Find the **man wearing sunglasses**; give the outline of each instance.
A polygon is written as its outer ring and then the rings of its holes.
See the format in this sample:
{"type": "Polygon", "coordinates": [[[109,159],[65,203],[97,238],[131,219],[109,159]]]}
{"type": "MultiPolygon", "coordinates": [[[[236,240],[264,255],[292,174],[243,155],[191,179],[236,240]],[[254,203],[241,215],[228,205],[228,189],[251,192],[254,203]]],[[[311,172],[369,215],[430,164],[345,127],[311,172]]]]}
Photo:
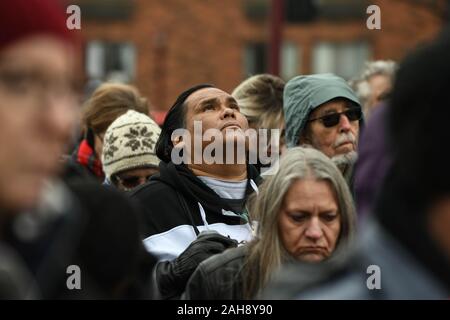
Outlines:
{"type": "Polygon", "coordinates": [[[357,157],[356,151],[360,127],[363,122],[362,110],[358,99],[345,80],[335,75],[327,73],[303,76],[298,76],[290,80],[285,87],[284,96],[284,109],[286,125],[286,139],[288,147],[292,147],[300,145],[309,145],[319,150],[332,159],[334,163],[338,166],[351,185],[352,169],[357,157]]]}

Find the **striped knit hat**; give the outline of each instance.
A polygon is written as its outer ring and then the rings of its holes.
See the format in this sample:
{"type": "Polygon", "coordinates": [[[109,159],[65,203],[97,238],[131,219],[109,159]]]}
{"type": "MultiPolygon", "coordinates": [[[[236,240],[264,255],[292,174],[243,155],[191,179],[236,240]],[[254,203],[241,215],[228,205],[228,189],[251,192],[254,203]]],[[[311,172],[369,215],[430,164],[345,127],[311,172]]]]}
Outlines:
{"type": "Polygon", "coordinates": [[[155,154],[155,146],[160,134],[160,128],[151,118],[144,114],[130,109],[129,111],[116,119],[108,128],[105,134],[103,147],[102,158],[103,170],[108,180],[114,175],[125,170],[146,167],[158,167],[160,161],[155,154]]]}

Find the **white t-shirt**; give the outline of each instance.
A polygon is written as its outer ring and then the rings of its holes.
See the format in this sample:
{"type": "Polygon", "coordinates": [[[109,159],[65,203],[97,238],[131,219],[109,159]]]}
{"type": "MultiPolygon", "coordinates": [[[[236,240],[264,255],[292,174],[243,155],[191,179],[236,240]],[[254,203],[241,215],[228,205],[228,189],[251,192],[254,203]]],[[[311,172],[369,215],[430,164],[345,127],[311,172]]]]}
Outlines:
{"type": "Polygon", "coordinates": [[[226,181],[204,176],[198,176],[198,178],[219,195],[222,199],[244,199],[247,185],[248,178],[241,181],[226,181]]]}

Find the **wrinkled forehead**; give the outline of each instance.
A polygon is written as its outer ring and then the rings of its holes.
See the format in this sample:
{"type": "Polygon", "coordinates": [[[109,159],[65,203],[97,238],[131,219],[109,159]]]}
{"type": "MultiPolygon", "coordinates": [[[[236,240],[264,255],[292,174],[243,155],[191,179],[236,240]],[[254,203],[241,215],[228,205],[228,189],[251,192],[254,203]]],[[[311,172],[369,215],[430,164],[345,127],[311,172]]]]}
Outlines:
{"type": "Polygon", "coordinates": [[[231,95],[224,91],[217,88],[204,88],[199,90],[198,90],[191,94],[186,100],[186,105],[189,107],[194,107],[203,101],[209,100],[212,99],[220,99],[218,100],[227,99],[233,99],[231,95]]]}

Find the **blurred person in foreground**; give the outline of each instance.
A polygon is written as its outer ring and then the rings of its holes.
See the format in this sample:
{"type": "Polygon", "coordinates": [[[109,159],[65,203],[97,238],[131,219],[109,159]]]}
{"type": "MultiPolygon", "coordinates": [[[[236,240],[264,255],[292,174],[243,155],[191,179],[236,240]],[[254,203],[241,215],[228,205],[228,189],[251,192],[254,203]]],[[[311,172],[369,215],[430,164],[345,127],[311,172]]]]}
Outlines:
{"type": "Polygon", "coordinates": [[[336,166],[322,153],[311,148],[296,147],[287,150],[280,160],[280,168],[276,174],[266,178],[260,189],[259,195],[253,199],[249,209],[258,221],[257,236],[250,243],[235,249],[230,249],[201,263],[189,280],[184,295],[185,299],[255,299],[282,264],[296,261],[315,264],[330,258],[337,251],[345,251],[354,236],[354,209],[350,192],[346,183],[336,166]]]}
{"type": "MultiPolygon", "coordinates": [[[[55,193],[70,197],[62,184],[48,182],[57,175],[61,168],[60,158],[70,140],[77,118],[77,98],[73,87],[76,58],[75,37],[67,29],[62,8],[58,8],[56,1],[21,1],[2,1],[0,5],[0,47],[0,117],[3,121],[0,132],[0,239],[17,253],[26,268],[33,276],[37,276],[39,267],[45,255],[30,244],[42,234],[46,228],[52,228],[56,217],[52,214],[35,214],[30,212],[55,200],[55,193]]],[[[22,292],[22,296],[16,298],[34,297],[32,292],[22,292]]],[[[34,281],[28,281],[27,290],[31,288],[34,281]]],[[[1,259],[2,265],[8,264],[1,259]]]]}
{"type": "MultiPolygon", "coordinates": [[[[100,218],[108,217],[103,210],[90,211],[89,203],[95,195],[92,191],[83,200],[83,192],[75,186],[69,187],[58,179],[63,167],[61,159],[73,135],[78,115],[77,95],[73,85],[77,69],[78,43],[77,36],[66,28],[66,15],[58,1],[47,0],[0,1],[0,106],[0,118],[3,122],[0,128],[0,233],[1,248],[0,267],[1,272],[0,289],[4,298],[14,299],[35,298],[51,299],[76,297],[81,298],[113,298],[124,297],[132,281],[130,275],[140,243],[124,241],[125,250],[112,251],[105,245],[89,241],[90,235],[105,235],[104,239],[117,243],[119,232],[112,232],[108,220],[98,223],[100,218]],[[71,290],[67,284],[69,266],[78,265],[81,269],[81,290],[71,290]],[[107,266],[107,261],[127,261],[124,268],[107,266]],[[110,258],[97,260],[89,258],[90,251],[110,258]],[[1,283],[6,278],[14,281],[1,283]],[[82,264],[88,261],[93,262],[88,265],[82,264]]],[[[139,239],[137,224],[130,215],[121,214],[117,224],[123,225],[122,235],[130,235],[129,239],[139,239]]],[[[119,201],[129,203],[126,198],[119,201]]]]}

